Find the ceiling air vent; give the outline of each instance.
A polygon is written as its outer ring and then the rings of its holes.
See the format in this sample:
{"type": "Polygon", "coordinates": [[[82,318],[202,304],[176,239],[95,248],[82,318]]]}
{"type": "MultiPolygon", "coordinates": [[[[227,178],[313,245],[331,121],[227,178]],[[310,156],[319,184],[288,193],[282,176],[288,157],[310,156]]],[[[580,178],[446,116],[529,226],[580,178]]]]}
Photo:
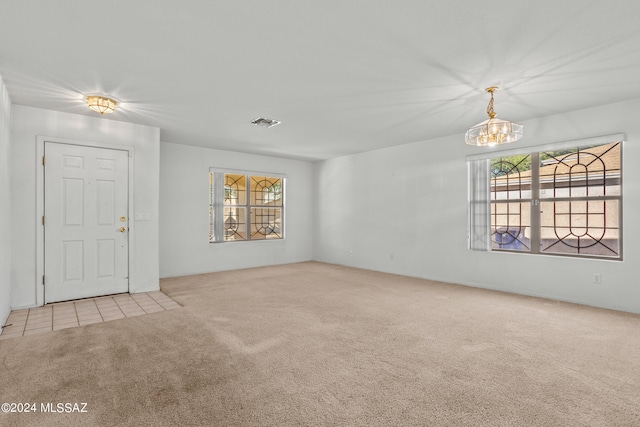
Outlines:
{"type": "Polygon", "coordinates": [[[258,126],[269,128],[277,125],[281,123],[282,122],[278,121],[261,117],[259,117],[252,121],[251,123],[258,126]]]}

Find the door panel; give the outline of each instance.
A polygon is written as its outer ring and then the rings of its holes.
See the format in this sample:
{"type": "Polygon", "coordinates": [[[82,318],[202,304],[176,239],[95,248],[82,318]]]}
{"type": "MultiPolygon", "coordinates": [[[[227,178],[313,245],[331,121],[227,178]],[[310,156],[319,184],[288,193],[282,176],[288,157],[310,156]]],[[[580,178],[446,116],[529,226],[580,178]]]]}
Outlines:
{"type": "Polygon", "coordinates": [[[84,241],[73,241],[69,240],[62,242],[63,248],[63,261],[62,259],[63,267],[63,282],[82,281],[84,278],[83,270],[84,262],[84,241]]]}
{"type": "Polygon", "coordinates": [[[124,151],[57,143],[45,142],[45,254],[45,303],[124,292],[128,291],[128,153],[124,151]]]}
{"type": "Polygon", "coordinates": [[[97,192],[97,221],[98,225],[107,226],[113,226],[115,223],[115,186],[115,181],[96,180],[97,192]]]}
{"type": "Polygon", "coordinates": [[[102,278],[115,277],[115,239],[101,239],[96,241],[97,255],[97,277],[102,278]]]}
{"type": "Polygon", "coordinates": [[[84,210],[84,196],[84,180],[80,179],[68,179],[63,178],[63,192],[62,196],[63,210],[63,220],[65,226],[83,226],[84,210]]]}

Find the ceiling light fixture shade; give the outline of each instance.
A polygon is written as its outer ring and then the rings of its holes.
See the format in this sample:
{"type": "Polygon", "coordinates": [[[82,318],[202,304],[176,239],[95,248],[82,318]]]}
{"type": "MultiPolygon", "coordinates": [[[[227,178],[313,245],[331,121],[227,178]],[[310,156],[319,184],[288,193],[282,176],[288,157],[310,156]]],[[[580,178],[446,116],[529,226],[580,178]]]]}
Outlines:
{"type": "Polygon", "coordinates": [[[101,114],[110,113],[114,113],[117,103],[116,101],[110,98],[99,96],[89,96],[87,99],[88,107],[92,110],[101,114]]]}
{"type": "Polygon", "coordinates": [[[487,113],[490,118],[468,129],[465,135],[465,140],[468,145],[481,146],[493,146],[499,144],[509,143],[519,140],[523,135],[523,125],[518,123],[495,118],[496,114],[493,108],[494,102],[493,93],[499,89],[494,85],[485,90],[491,94],[491,98],[487,109],[487,113]]]}

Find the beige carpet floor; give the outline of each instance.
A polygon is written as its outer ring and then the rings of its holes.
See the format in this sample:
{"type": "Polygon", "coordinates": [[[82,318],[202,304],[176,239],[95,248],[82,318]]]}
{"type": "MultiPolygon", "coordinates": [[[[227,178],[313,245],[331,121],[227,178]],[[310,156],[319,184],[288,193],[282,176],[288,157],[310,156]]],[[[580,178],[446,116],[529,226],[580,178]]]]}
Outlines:
{"type": "Polygon", "coordinates": [[[640,316],[625,313],[311,262],[161,280],[162,290],[184,308],[137,317],[0,341],[0,402],[36,403],[38,413],[0,413],[1,426],[95,425],[100,426],[588,426],[640,426],[640,316]],[[41,403],[87,403],[86,413],[40,413],[41,403]]]}

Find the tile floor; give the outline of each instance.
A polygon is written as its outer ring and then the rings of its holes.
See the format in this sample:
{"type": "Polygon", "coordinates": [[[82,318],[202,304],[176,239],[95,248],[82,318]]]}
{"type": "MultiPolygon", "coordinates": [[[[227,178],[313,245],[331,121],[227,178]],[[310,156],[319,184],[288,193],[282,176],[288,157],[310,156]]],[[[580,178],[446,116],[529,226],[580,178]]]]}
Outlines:
{"type": "Polygon", "coordinates": [[[178,308],[181,306],[159,290],[145,293],[129,294],[122,294],[65,302],[50,304],[41,307],[12,311],[0,335],[0,340],[86,325],[94,323],[98,323],[178,308]]]}

